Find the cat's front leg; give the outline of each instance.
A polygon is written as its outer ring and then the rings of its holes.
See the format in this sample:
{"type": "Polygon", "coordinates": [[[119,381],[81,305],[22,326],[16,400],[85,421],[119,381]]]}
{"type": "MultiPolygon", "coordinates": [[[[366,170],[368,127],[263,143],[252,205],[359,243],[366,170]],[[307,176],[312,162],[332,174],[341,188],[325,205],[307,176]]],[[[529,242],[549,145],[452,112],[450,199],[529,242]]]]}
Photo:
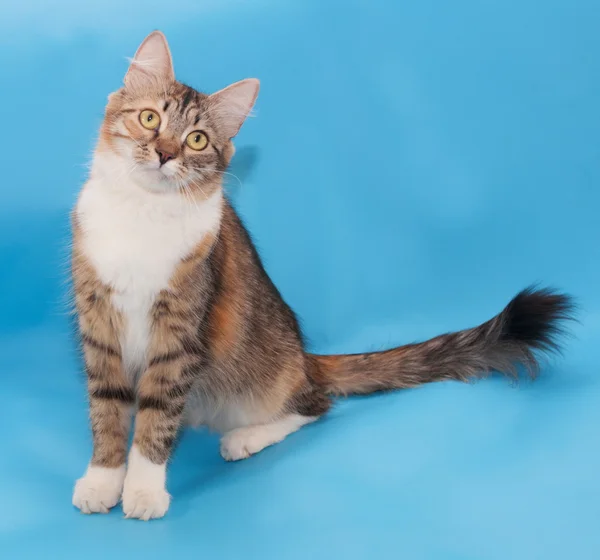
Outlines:
{"type": "Polygon", "coordinates": [[[186,397],[191,385],[191,381],[185,372],[186,357],[181,351],[156,356],[151,359],[149,367],[142,377],[138,391],[138,411],[136,416],[134,440],[129,456],[127,474],[125,480],[122,499],[124,511],[127,517],[145,519],[163,517],[169,507],[170,497],[166,488],[166,467],[181,421],[186,397]]]}
{"type": "Polygon", "coordinates": [[[199,312],[186,305],[186,300],[164,291],[159,297],[152,312],[153,326],[148,355],[148,367],[141,377],[137,391],[138,411],[136,415],[133,445],[130,452],[122,499],[123,509],[127,517],[146,520],[164,516],[170,504],[170,497],[166,488],[166,471],[167,463],[181,423],[185,403],[194,379],[194,365],[199,358],[191,340],[197,326],[196,318],[199,312]]]}
{"type": "Polygon", "coordinates": [[[117,504],[120,498],[125,476],[125,463],[128,438],[134,394],[124,373],[118,341],[112,328],[99,317],[92,321],[88,312],[85,316],[80,314],[80,320],[88,383],[91,422],[93,438],[93,454],[84,476],[76,482],[72,503],[84,513],[105,513],[117,504]]]}

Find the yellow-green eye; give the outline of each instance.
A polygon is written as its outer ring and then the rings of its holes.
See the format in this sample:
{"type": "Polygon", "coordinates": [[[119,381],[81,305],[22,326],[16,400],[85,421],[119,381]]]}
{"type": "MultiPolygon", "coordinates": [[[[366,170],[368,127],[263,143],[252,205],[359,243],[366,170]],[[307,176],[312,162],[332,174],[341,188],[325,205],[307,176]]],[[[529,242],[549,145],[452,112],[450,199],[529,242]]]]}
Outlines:
{"type": "Polygon", "coordinates": [[[139,119],[142,126],[147,129],[153,130],[157,128],[160,124],[160,119],[159,115],[155,112],[151,110],[143,110],[140,114],[139,119]]]}
{"type": "Polygon", "coordinates": [[[187,145],[193,150],[200,151],[206,148],[208,144],[208,137],[204,132],[200,131],[193,131],[187,136],[186,141],[187,145]]]}

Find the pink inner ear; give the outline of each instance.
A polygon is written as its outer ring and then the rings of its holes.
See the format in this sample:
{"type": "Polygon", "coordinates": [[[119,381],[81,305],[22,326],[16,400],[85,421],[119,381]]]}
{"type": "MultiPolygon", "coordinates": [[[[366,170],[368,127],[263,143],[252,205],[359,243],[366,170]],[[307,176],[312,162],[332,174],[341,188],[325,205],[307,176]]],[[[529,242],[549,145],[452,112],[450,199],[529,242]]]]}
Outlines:
{"type": "Polygon", "coordinates": [[[132,61],[125,78],[125,82],[126,86],[135,87],[140,87],[154,85],[165,82],[171,82],[175,79],[170,51],[165,37],[160,31],[155,31],[148,36],[142,43],[138,49],[132,61]]]}
{"type": "Polygon", "coordinates": [[[212,111],[219,121],[219,126],[223,130],[224,134],[231,138],[237,134],[243,123],[251,111],[258,95],[260,82],[256,79],[252,78],[238,82],[223,89],[211,95],[210,98],[212,102],[212,111]]]}

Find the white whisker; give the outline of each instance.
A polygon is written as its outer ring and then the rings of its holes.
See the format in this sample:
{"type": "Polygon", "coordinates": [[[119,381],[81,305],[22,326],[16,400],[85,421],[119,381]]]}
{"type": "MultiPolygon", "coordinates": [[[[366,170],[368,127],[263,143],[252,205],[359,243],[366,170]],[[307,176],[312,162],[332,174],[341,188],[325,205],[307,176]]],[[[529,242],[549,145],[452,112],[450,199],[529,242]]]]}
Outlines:
{"type": "Polygon", "coordinates": [[[236,179],[240,187],[244,185],[238,176],[230,172],[224,171],[219,171],[215,169],[209,169],[197,167],[191,167],[189,168],[195,171],[196,171],[212,173],[223,175],[230,176],[236,179]]]}
{"type": "Polygon", "coordinates": [[[144,148],[136,139],[131,136],[131,134],[127,133],[124,135],[126,136],[132,140],[139,148],[143,150],[144,148]]]}

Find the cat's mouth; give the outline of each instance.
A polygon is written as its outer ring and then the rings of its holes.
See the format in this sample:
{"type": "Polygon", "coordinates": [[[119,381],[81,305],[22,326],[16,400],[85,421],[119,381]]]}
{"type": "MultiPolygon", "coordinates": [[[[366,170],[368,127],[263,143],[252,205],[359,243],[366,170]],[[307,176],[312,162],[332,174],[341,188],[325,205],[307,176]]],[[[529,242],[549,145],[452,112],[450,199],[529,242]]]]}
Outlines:
{"type": "Polygon", "coordinates": [[[172,178],[178,174],[178,170],[173,167],[170,167],[168,163],[159,167],[158,172],[164,177],[168,179],[172,178]]]}
{"type": "Polygon", "coordinates": [[[205,178],[205,174],[211,171],[207,169],[197,169],[192,173],[184,169],[179,161],[174,159],[163,163],[157,160],[150,160],[138,161],[137,168],[141,180],[140,182],[146,189],[155,192],[171,192],[185,189],[190,185],[200,182],[205,178]]]}
{"type": "Polygon", "coordinates": [[[162,164],[157,161],[144,161],[139,165],[139,169],[142,170],[145,176],[161,183],[171,183],[179,174],[178,166],[173,162],[169,162],[162,164]]]}
{"type": "Polygon", "coordinates": [[[153,171],[160,177],[164,177],[169,178],[173,177],[179,173],[179,164],[175,160],[171,160],[166,162],[161,162],[157,157],[157,159],[145,163],[144,167],[151,171],[153,171]]]}

